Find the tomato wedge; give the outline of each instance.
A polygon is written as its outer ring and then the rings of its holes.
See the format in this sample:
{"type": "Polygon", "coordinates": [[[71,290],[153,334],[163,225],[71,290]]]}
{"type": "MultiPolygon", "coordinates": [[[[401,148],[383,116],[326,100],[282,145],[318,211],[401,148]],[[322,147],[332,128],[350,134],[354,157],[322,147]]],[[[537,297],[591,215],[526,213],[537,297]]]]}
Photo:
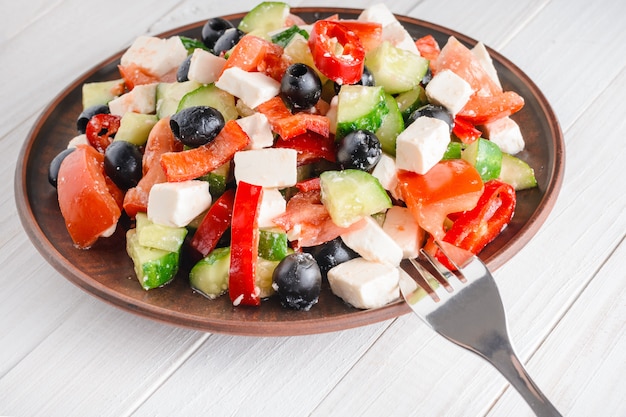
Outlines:
{"type": "Polygon", "coordinates": [[[491,96],[485,96],[473,95],[463,109],[456,115],[476,125],[481,125],[513,114],[520,110],[524,105],[524,99],[518,93],[511,91],[507,91],[491,96]]]}
{"type": "Polygon", "coordinates": [[[151,189],[154,184],[166,182],[167,179],[164,171],[160,164],[160,158],[163,153],[170,152],[176,152],[182,150],[182,145],[174,136],[169,125],[169,118],[163,118],[157,122],[150,132],[145,148],[142,160],[143,176],[137,185],[127,191],[124,197],[123,206],[124,210],[130,218],[134,218],[138,212],[147,212],[148,197],[151,189]]]}
{"type": "Polygon", "coordinates": [[[286,70],[288,66],[288,62],[282,55],[283,50],[280,46],[259,37],[249,34],[243,36],[231,52],[222,71],[232,67],[239,67],[245,71],[262,72],[279,81],[286,70]]]}
{"type": "Polygon", "coordinates": [[[307,191],[297,193],[288,201],[285,212],[272,220],[290,235],[290,240],[297,240],[297,247],[309,247],[319,245],[335,238],[346,232],[357,229],[363,226],[363,220],[357,222],[346,228],[337,226],[332,220],[327,210],[321,202],[321,190],[315,186],[315,181],[310,184],[311,188],[307,191]]]}
{"type": "Polygon", "coordinates": [[[383,31],[382,24],[375,22],[370,22],[351,19],[344,19],[337,22],[356,34],[366,52],[373,50],[382,43],[382,33],[383,31]]]}
{"type": "Polygon", "coordinates": [[[440,52],[440,48],[438,43],[434,37],[431,34],[423,36],[415,41],[416,46],[421,56],[431,61],[436,60],[440,52]]]}
{"type": "Polygon", "coordinates": [[[76,247],[86,249],[90,247],[104,234],[116,225],[121,215],[121,211],[117,198],[121,191],[115,190],[113,182],[107,180],[104,170],[104,156],[91,146],[87,145],[80,145],[63,160],[59,170],[57,186],[57,191],[59,206],[69,234],[76,247]],[[116,196],[111,192],[111,188],[115,191],[116,196]]]}
{"type": "Polygon", "coordinates": [[[231,230],[231,258],[229,272],[229,295],[232,302],[235,306],[241,305],[256,306],[260,305],[260,291],[255,282],[259,235],[257,224],[260,203],[263,193],[263,187],[240,181],[235,194],[233,206],[231,230]]]}
{"type": "Polygon", "coordinates": [[[328,20],[319,20],[313,24],[309,40],[309,46],[316,66],[325,76],[339,84],[355,84],[361,79],[364,65],[365,50],[357,35],[339,22],[328,20]]]}
{"type": "Polygon", "coordinates": [[[444,222],[448,214],[463,211],[470,210],[475,207],[483,191],[483,183],[479,173],[472,165],[461,159],[454,159],[440,162],[423,175],[407,171],[398,171],[398,188],[403,200],[420,226],[430,234],[436,240],[442,240],[445,235],[444,222]]]}
{"type": "Polygon", "coordinates": [[[173,182],[184,181],[194,179],[206,174],[214,170],[230,160],[236,152],[242,150],[249,144],[250,138],[235,120],[229,120],[214,140],[207,144],[199,147],[179,152],[168,152],[161,155],[160,161],[168,182],[173,182]]]}
{"type": "Polygon", "coordinates": [[[161,81],[159,77],[151,73],[146,69],[135,64],[130,64],[126,66],[118,65],[118,69],[128,90],[132,90],[135,86],[149,84],[161,81]]]}

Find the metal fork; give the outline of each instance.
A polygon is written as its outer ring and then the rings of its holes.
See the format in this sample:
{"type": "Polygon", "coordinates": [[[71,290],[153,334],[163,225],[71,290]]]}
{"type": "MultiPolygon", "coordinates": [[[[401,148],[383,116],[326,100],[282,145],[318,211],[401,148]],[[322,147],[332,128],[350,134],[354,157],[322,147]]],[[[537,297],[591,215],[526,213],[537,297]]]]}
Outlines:
{"type": "Polygon", "coordinates": [[[508,333],[504,308],[498,289],[492,276],[484,263],[477,257],[453,247],[438,245],[442,252],[450,261],[456,271],[452,272],[423,249],[417,259],[404,259],[400,266],[408,274],[401,274],[400,289],[405,300],[416,314],[434,330],[454,343],[473,352],[489,362],[513,385],[537,416],[562,416],[555,407],[540,390],[530,377],[514,351],[508,333]]]}

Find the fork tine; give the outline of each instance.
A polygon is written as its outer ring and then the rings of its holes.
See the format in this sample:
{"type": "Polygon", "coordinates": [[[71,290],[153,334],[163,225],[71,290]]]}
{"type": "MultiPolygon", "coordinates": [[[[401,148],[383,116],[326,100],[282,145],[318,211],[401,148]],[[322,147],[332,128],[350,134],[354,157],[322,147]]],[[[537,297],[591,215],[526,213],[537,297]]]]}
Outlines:
{"type": "Polygon", "coordinates": [[[454,286],[450,283],[451,278],[456,277],[458,278],[454,273],[442,264],[433,256],[422,248],[420,251],[420,259],[424,259],[427,265],[432,272],[435,277],[444,287],[448,292],[452,292],[455,290],[454,286]]]}

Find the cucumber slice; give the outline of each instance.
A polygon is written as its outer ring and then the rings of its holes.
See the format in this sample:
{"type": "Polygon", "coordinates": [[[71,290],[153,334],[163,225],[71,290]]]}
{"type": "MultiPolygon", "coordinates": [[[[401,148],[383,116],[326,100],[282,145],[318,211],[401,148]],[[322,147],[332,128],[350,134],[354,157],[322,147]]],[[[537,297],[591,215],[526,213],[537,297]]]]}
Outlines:
{"type": "Polygon", "coordinates": [[[227,92],[218,88],[213,84],[209,84],[207,85],[201,86],[187,93],[181,98],[176,111],[177,112],[185,108],[196,106],[209,106],[218,110],[222,115],[226,121],[237,119],[239,115],[237,110],[234,96],[227,92]]]}
{"type": "Polygon", "coordinates": [[[132,112],[126,112],[122,117],[120,121],[120,126],[115,136],[115,140],[124,140],[139,146],[145,145],[147,141],[150,132],[158,120],[157,115],[144,114],[132,112]]]}
{"type": "Polygon", "coordinates": [[[400,94],[396,98],[396,100],[401,113],[406,124],[410,115],[416,110],[424,105],[428,104],[428,99],[426,95],[425,90],[420,84],[418,86],[410,90],[400,94]]]}
{"type": "Polygon", "coordinates": [[[480,138],[466,147],[462,152],[461,158],[473,165],[479,173],[484,182],[486,181],[497,178],[500,174],[502,163],[502,152],[496,144],[488,140],[480,138]]]}
{"type": "Polygon", "coordinates": [[[167,226],[153,223],[145,213],[139,212],[136,216],[136,222],[137,236],[139,244],[146,247],[172,252],[179,252],[182,245],[187,234],[187,229],[183,227],[180,228],[167,226]]]}
{"type": "Polygon", "coordinates": [[[147,290],[163,286],[171,281],[177,273],[179,266],[179,253],[166,251],[142,246],[139,242],[136,229],[129,229],[126,235],[126,246],[127,252],[133,262],[136,276],[143,289],[147,290]]]}
{"type": "Polygon", "coordinates": [[[82,101],[83,109],[96,105],[106,105],[113,99],[124,93],[124,83],[123,79],[117,79],[117,80],[98,82],[85,83],[82,87],[82,101]]]}
{"type": "Polygon", "coordinates": [[[367,53],[365,60],[365,64],[372,73],[377,86],[378,85],[384,87],[385,91],[390,94],[396,94],[411,90],[419,85],[422,79],[427,72],[429,64],[428,60],[413,53],[396,47],[387,41],[383,41],[379,46],[367,53]]]}
{"type": "Polygon", "coordinates": [[[214,200],[223,194],[226,189],[230,177],[231,163],[227,162],[214,170],[203,176],[198,179],[200,179],[209,182],[209,191],[213,199],[214,200]]]}
{"type": "Polygon", "coordinates": [[[238,26],[240,30],[246,33],[252,33],[258,36],[267,37],[267,34],[285,27],[285,23],[290,11],[290,7],[287,3],[266,1],[259,4],[249,11],[243,18],[238,26]]]}
{"type": "Polygon", "coordinates": [[[279,261],[286,257],[288,252],[288,243],[287,234],[282,231],[260,229],[259,234],[258,254],[260,257],[270,261],[279,261]]]}
{"type": "Polygon", "coordinates": [[[385,92],[382,87],[355,85],[343,85],[338,95],[336,139],[339,139],[351,132],[359,129],[374,132],[381,126],[383,118],[389,111],[386,103],[385,92]]]}
{"type": "Polygon", "coordinates": [[[284,48],[289,44],[296,35],[299,35],[308,41],[309,35],[304,29],[299,28],[296,24],[290,27],[277,33],[272,35],[271,38],[272,42],[284,48]]]}
{"type": "Polygon", "coordinates": [[[188,93],[200,87],[200,84],[194,81],[184,81],[186,82],[158,83],[156,91],[156,116],[160,119],[173,115],[177,110],[180,100],[188,93]]]}
{"type": "Polygon", "coordinates": [[[204,258],[195,264],[189,274],[189,279],[191,287],[205,296],[210,299],[214,299],[225,293],[228,289],[228,285],[230,261],[230,247],[216,248],[204,258]]]}
{"type": "Polygon", "coordinates": [[[281,261],[274,261],[261,258],[258,257],[256,266],[255,285],[259,288],[260,292],[259,297],[262,299],[267,298],[274,294],[275,291],[272,286],[273,279],[273,272],[280,262],[281,261]]]}
{"type": "Polygon", "coordinates": [[[448,145],[447,149],[442,158],[443,160],[456,159],[460,159],[462,155],[463,145],[462,143],[458,142],[451,141],[448,145]]]}
{"type": "Polygon", "coordinates": [[[346,227],[366,216],[380,212],[392,206],[391,200],[387,193],[380,183],[378,179],[367,172],[354,169],[348,169],[341,171],[327,171],[320,174],[321,194],[321,199],[335,224],[341,227],[346,227]]]}
{"type": "Polygon", "coordinates": [[[502,165],[499,177],[500,180],[513,186],[516,190],[520,190],[537,187],[537,182],[533,168],[521,159],[506,153],[502,153],[502,165]]]}
{"type": "Polygon", "coordinates": [[[375,134],[380,141],[382,150],[386,153],[394,157],[396,153],[396,141],[397,137],[404,129],[405,125],[403,117],[393,96],[389,94],[385,94],[385,99],[387,107],[389,111],[383,118],[381,125],[376,131],[375,134]]]}

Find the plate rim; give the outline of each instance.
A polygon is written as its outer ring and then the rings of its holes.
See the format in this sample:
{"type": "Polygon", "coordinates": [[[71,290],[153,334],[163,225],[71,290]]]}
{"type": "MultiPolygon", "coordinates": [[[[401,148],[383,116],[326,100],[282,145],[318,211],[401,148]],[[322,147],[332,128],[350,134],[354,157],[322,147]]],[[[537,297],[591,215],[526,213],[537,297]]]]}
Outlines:
{"type": "MultiPolygon", "coordinates": [[[[375,310],[355,310],[345,315],[297,320],[297,326],[288,326],[285,321],[258,321],[252,326],[247,322],[204,318],[152,305],[113,290],[77,268],[59,252],[43,231],[40,224],[36,220],[26,188],[28,166],[27,161],[38,133],[58,105],[73,91],[102,68],[119,60],[125,49],[103,60],[83,73],[63,88],[43,110],[29,131],[21,147],[15,169],[14,186],[14,195],[21,223],[29,238],[42,257],[66,279],[91,295],[123,310],[165,324],[213,333],[248,336],[294,336],[332,332],[381,322],[410,312],[409,307],[399,300],[375,310]],[[374,311],[377,318],[372,319],[374,311]]],[[[544,94],[529,76],[506,57],[486,45],[491,57],[509,70],[531,90],[550,129],[550,143],[554,152],[548,184],[533,213],[520,230],[486,261],[491,270],[496,270],[511,258],[520,245],[524,246],[541,227],[552,211],[562,185],[565,165],[565,146],[562,131],[557,116],[544,94]]],[[[467,44],[476,44],[476,40],[459,32],[431,22],[403,15],[396,15],[399,21],[452,36],[467,44]]],[[[292,7],[291,12],[295,14],[312,13],[355,15],[363,9],[339,7],[292,7]]],[[[210,17],[202,20],[186,24],[160,33],[154,36],[167,37],[198,28],[210,17]]],[[[229,20],[240,20],[247,12],[219,16],[229,20]]]]}

